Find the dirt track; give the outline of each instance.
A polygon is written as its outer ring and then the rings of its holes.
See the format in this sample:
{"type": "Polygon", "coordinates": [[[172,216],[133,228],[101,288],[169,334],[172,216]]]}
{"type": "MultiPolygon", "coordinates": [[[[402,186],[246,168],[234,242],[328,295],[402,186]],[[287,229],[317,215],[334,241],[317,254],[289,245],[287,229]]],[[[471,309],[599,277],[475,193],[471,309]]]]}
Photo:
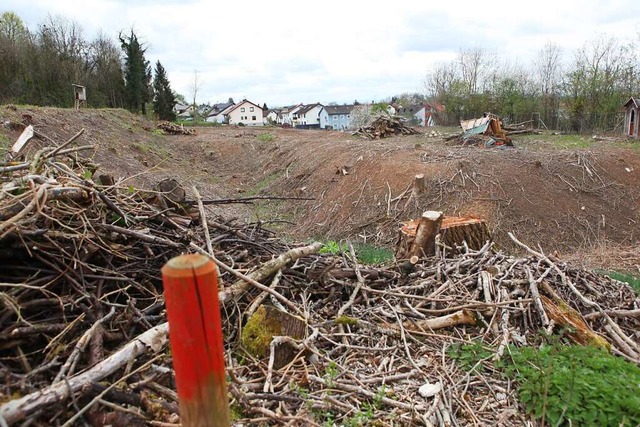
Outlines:
{"type": "MultiPolygon", "coordinates": [[[[15,111],[1,107],[0,121],[20,121],[23,112],[31,113],[36,130],[56,141],[64,140],[82,128],[87,129],[81,144],[96,143],[95,160],[101,165],[99,171],[128,179],[122,183],[149,186],[166,177],[176,177],[188,189],[195,184],[205,198],[263,195],[314,197],[314,201],[262,202],[254,206],[232,205],[212,207],[212,211],[244,220],[276,221],[269,226],[300,239],[315,237],[338,239],[352,237],[374,243],[393,244],[400,221],[416,217],[426,209],[442,210],[447,215],[475,215],[487,220],[500,246],[512,246],[505,233],[512,230],[521,240],[567,256],[577,253],[606,256],[602,259],[594,259],[595,264],[631,268],[640,261],[623,250],[636,247],[640,239],[640,150],[614,142],[600,142],[586,150],[560,150],[543,141],[522,143],[515,139],[515,149],[482,149],[445,143],[442,139],[420,135],[391,138],[380,141],[365,141],[346,133],[287,129],[214,127],[198,128],[196,136],[160,136],[151,131],[152,124],[120,110],[86,110],[79,113],[61,109],[19,109],[15,111]],[[407,189],[419,172],[427,177],[427,192],[418,199],[412,199],[407,189]]],[[[0,132],[6,141],[14,141],[21,132],[4,128],[0,132]]],[[[48,142],[36,139],[32,150],[48,142]]]]}

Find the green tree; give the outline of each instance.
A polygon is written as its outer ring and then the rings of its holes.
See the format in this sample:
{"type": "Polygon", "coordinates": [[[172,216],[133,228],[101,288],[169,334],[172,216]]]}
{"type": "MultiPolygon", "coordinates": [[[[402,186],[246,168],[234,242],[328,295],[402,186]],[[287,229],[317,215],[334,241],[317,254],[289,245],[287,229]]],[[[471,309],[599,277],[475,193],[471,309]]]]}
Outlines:
{"type": "Polygon", "coordinates": [[[146,49],[140,43],[132,28],[129,36],[124,36],[120,32],[119,39],[125,56],[124,61],[125,95],[128,108],[131,112],[136,113],[142,112],[146,116],[146,103],[150,101],[152,97],[151,80],[151,69],[148,62],[145,58],[146,49]]]}
{"type": "Polygon", "coordinates": [[[4,12],[0,17],[0,57],[3,57],[0,61],[0,87],[3,88],[0,95],[0,102],[10,101],[21,93],[21,88],[23,84],[23,80],[21,70],[23,66],[24,53],[28,39],[28,33],[22,20],[13,12],[4,12]]]}
{"type": "Polygon", "coordinates": [[[171,121],[175,120],[176,115],[172,108],[176,105],[176,101],[172,91],[164,68],[158,59],[154,72],[155,73],[153,86],[154,88],[154,96],[153,105],[154,111],[160,120],[167,120],[171,121]]]}

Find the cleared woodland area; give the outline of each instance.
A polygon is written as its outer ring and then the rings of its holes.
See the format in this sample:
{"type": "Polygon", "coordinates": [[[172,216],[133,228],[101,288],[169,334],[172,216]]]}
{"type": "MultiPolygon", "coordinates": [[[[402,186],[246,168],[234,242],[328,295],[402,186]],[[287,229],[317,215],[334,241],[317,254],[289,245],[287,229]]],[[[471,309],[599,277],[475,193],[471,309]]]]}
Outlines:
{"type": "MultiPolygon", "coordinates": [[[[18,138],[26,114],[37,133],[22,156],[3,166],[3,195],[0,201],[0,280],[2,287],[0,368],[5,376],[0,413],[11,426],[25,420],[41,424],[173,425],[179,421],[160,274],[161,265],[178,253],[197,252],[212,256],[220,268],[225,343],[233,417],[237,425],[519,425],[540,423],[536,408],[522,393],[525,376],[509,377],[526,347],[572,343],[591,345],[633,365],[640,363],[640,301],[636,289],[593,270],[601,268],[637,274],[640,183],[640,152],[635,144],[616,139],[567,136],[567,141],[579,141],[585,146],[567,149],[559,146],[557,134],[514,141],[514,148],[491,149],[463,146],[420,133],[370,141],[346,133],[268,128],[198,127],[194,135],[162,135],[153,124],[121,110],[70,110],[47,108],[0,108],[2,143],[7,147],[18,138]],[[427,210],[482,219],[495,240],[477,247],[437,248],[434,254],[409,265],[401,259],[373,265],[361,263],[351,241],[394,249],[402,221],[419,218],[427,210]],[[302,321],[302,333],[289,336],[273,321],[289,315],[302,321]],[[157,184],[175,179],[185,190],[184,197],[157,184]],[[415,175],[424,175],[424,188],[414,192],[415,175]],[[329,248],[328,241],[342,241],[338,251],[329,248]],[[277,325],[272,331],[254,325],[277,325]]],[[[626,397],[609,406],[629,420],[639,419],[632,388],[616,387],[626,397]]],[[[547,420],[581,420],[568,403],[564,411],[549,413],[547,420]]]]}

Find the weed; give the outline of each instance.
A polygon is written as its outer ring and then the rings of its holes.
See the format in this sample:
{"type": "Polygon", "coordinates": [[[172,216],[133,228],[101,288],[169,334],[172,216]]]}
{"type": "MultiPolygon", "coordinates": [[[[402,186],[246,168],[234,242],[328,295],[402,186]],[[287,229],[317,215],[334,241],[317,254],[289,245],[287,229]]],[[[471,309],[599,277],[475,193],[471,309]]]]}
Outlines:
{"type": "Polygon", "coordinates": [[[461,368],[467,371],[472,372],[470,371],[480,372],[484,370],[484,364],[483,362],[493,357],[495,352],[478,342],[475,342],[471,344],[466,344],[456,343],[451,346],[448,351],[448,356],[457,361],[461,368]]]}
{"type": "Polygon", "coordinates": [[[269,133],[264,133],[257,135],[256,139],[257,138],[260,142],[270,142],[274,140],[275,138],[275,136],[269,133]]]}
{"type": "MultiPolygon", "coordinates": [[[[373,399],[373,403],[364,403],[359,411],[349,418],[344,420],[343,424],[344,426],[355,427],[375,425],[379,425],[374,421],[375,417],[375,411],[381,409],[383,399],[386,395],[386,387],[383,385],[377,392],[373,399]]],[[[380,425],[385,425],[381,423],[380,425]]]]}
{"type": "Polygon", "coordinates": [[[155,135],[164,135],[164,131],[161,129],[155,128],[151,130],[151,133],[155,135]]]}
{"type": "Polygon", "coordinates": [[[328,387],[331,388],[335,384],[335,380],[337,377],[339,373],[338,367],[335,361],[330,361],[326,368],[324,378],[326,382],[328,387]]]}
{"type": "Polygon", "coordinates": [[[321,248],[319,252],[325,254],[327,254],[340,255],[346,247],[343,250],[343,245],[339,242],[331,240],[324,243],[322,248],[321,248]]]}
{"type": "Polygon", "coordinates": [[[530,347],[519,348],[511,347],[511,360],[504,360],[498,365],[508,377],[513,378],[519,383],[518,396],[520,402],[531,415],[552,425],[637,426],[640,422],[640,368],[601,349],[585,346],[568,346],[557,344],[546,345],[539,349],[530,347]]]}

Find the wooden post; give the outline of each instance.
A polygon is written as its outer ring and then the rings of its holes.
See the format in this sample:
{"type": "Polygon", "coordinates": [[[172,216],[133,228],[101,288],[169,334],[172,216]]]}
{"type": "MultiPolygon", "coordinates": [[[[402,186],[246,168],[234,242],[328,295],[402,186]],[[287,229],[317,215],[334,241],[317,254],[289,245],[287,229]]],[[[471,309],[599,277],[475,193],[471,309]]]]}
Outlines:
{"type": "Polygon", "coordinates": [[[181,422],[182,426],[226,427],[230,425],[220,310],[218,298],[218,284],[215,265],[209,258],[198,254],[189,254],[172,258],[162,269],[164,290],[169,326],[169,335],[179,401],[181,422]]]}

